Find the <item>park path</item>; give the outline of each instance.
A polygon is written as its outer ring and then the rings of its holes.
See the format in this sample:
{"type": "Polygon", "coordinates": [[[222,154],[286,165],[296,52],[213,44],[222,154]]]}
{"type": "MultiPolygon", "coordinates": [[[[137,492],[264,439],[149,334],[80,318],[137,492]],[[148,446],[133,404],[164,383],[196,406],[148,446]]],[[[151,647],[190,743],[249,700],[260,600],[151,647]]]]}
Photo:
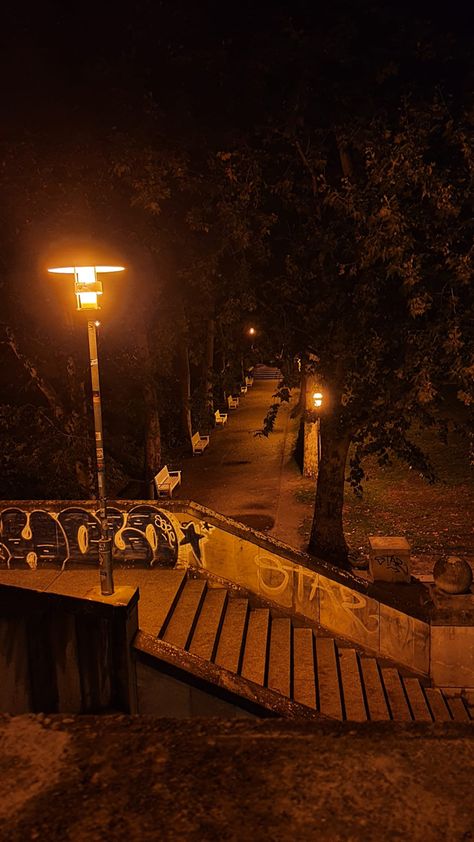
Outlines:
{"type": "Polygon", "coordinates": [[[303,519],[311,508],[311,494],[314,490],[314,483],[303,478],[294,457],[299,421],[290,417],[296,394],[290,404],[284,404],[279,411],[274,431],[269,437],[255,436],[255,432],[262,428],[264,418],[278,385],[278,380],[255,380],[247,394],[241,397],[238,409],[229,411],[227,424],[212,431],[210,435],[210,443],[203,454],[185,458],[182,462],[182,482],[179,497],[191,500],[279,539],[296,549],[304,549],[304,541],[299,532],[303,519]],[[296,491],[305,491],[303,504],[295,497],[296,491]]]}

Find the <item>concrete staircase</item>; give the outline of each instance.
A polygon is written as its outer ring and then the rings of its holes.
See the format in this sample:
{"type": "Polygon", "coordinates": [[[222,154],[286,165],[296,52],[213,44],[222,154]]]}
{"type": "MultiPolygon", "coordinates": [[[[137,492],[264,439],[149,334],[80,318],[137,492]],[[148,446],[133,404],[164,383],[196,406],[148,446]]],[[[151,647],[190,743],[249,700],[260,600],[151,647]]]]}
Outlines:
{"type": "Polygon", "coordinates": [[[280,380],[282,375],[280,370],[275,367],[265,366],[261,365],[256,367],[252,370],[252,375],[254,378],[254,380],[280,380]]]}
{"type": "Polygon", "coordinates": [[[205,682],[211,695],[213,685],[227,688],[236,696],[252,700],[260,707],[281,715],[320,717],[338,720],[424,722],[471,721],[469,711],[460,697],[449,698],[439,689],[427,686],[417,676],[404,674],[397,668],[336,639],[324,630],[298,625],[295,618],[275,614],[252,598],[252,604],[240,594],[203,578],[188,578],[184,571],[163,571],[163,587],[159,587],[160,598],[153,611],[154,636],[140,630],[134,641],[135,648],[153,658],[159,670],[159,661],[173,665],[205,682]]]}

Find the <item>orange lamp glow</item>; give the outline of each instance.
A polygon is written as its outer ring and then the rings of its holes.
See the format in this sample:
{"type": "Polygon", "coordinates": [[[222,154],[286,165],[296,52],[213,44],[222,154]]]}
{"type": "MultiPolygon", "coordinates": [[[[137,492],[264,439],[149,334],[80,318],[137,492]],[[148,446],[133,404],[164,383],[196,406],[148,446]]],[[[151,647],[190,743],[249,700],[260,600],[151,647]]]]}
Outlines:
{"type": "Polygon", "coordinates": [[[321,392],[314,392],[313,394],[313,398],[314,406],[317,408],[322,406],[323,400],[323,393],[321,392]]]}
{"type": "Polygon", "coordinates": [[[74,275],[76,297],[78,310],[95,310],[99,308],[98,296],[102,294],[102,283],[98,277],[98,273],[106,273],[123,271],[125,267],[119,266],[101,265],[99,266],[73,266],[52,268],[48,269],[48,273],[59,274],[70,274],[74,275]]]}
{"type": "Polygon", "coordinates": [[[255,328],[254,327],[250,327],[248,331],[248,332],[250,336],[254,336],[256,332],[255,328]]]}

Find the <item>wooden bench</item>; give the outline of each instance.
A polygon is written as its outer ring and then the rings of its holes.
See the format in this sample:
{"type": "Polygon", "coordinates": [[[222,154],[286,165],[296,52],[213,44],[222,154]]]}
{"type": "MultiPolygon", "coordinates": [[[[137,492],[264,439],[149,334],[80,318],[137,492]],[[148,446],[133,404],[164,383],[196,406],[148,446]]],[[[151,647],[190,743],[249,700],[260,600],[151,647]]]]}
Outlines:
{"type": "Polygon", "coordinates": [[[167,495],[167,496],[171,497],[175,487],[181,484],[181,470],[169,471],[167,466],[165,465],[154,478],[155,485],[158,497],[167,495]]]}
{"type": "Polygon", "coordinates": [[[227,399],[228,407],[230,409],[237,409],[239,405],[239,399],[238,397],[236,398],[230,395],[229,395],[227,399]]]}
{"type": "Polygon", "coordinates": [[[201,436],[198,431],[192,436],[191,443],[192,443],[193,455],[198,453],[202,453],[209,444],[209,436],[201,436]]]}
{"type": "Polygon", "coordinates": [[[220,425],[224,426],[226,424],[228,416],[227,413],[222,413],[218,410],[216,410],[215,415],[215,421],[216,425],[220,425]]]}
{"type": "Polygon", "coordinates": [[[246,376],[245,379],[245,383],[247,387],[248,387],[253,385],[254,378],[251,376],[246,376]]]}
{"type": "Polygon", "coordinates": [[[247,385],[242,385],[240,388],[241,395],[242,394],[246,394],[247,392],[247,385]]]}

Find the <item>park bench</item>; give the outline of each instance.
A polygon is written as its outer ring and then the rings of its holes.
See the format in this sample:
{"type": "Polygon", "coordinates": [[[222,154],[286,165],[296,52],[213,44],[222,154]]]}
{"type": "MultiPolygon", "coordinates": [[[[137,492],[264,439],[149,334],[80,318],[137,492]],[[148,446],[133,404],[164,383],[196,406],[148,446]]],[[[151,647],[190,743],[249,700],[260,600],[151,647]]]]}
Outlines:
{"type": "Polygon", "coordinates": [[[192,436],[191,443],[192,443],[193,455],[198,453],[202,453],[209,443],[209,436],[201,436],[198,431],[192,436]]]}
{"type": "Polygon", "coordinates": [[[216,425],[220,425],[224,426],[226,424],[228,416],[227,413],[222,413],[221,414],[219,410],[216,410],[215,415],[215,421],[216,425]]]}
{"type": "Polygon", "coordinates": [[[240,388],[241,395],[242,394],[246,394],[247,392],[247,385],[242,385],[240,388]]]}
{"type": "Polygon", "coordinates": [[[246,376],[245,379],[245,383],[247,387],[252,386],[254,378],[251,376],[246,376]]]}
{"type": "Polygon", "coordinates": [[[175,487],[181,484],[181,470],[169,471],[167,466],[165,465],[154,478],[155,485],[158,497],[168,495],[170,498],[175,487]]]}
{"type": "Polygon", "coordinates": [[[237,409],[239,405],[239,399],[238,397],[236,398],[230,395],[229,395],[227,399],[228,407],[230,409],[237,409]]]}

